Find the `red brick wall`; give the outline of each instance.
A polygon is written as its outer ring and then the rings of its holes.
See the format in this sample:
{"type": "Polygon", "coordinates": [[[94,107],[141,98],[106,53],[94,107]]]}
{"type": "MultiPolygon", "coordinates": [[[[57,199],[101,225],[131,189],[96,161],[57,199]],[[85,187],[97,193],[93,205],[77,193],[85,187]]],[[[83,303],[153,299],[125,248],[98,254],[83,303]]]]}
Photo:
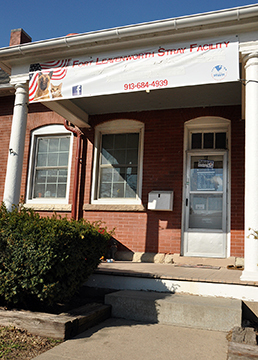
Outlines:
{"type": "Polygon", "coordinates": [[[2,202],[4,191],[5,177],[6,173],[6,169],[8,157],[8,153],[10,137],[11,132],[12,116],[13,101],[13,97],[0,97],[0,138],[1,142],[0,151],[0,199],[2,202]]]}
{"type": "MultiPolygon", "coordinates": [[[[89,119],[93,127],[102,122],[122,118],[139,120],[145,123],[144,142],[143,175],[142,197],[143,205],[147,205],[148,193],[153,190],[174,190],[174,205],[173,212],[157,212],[147,211],[140,213],[92,212],[86,211],[84,217],[93,220],[103,219],[110,228],[116,227],[116,238],[127,248],[133,251],[179,253],[181,241],[182,184],[183,174],[183,148],[184,122],[202,116],[218,116],[231,120],[232,132],[232,157],[231,161],[232,173],[232,207],[238,211],[232,211],[231,220],[232,237],[231,256],[243,256],[243,228],[244,214],[243,210],[244,178],[244,125],[241,119],[240,107],[223,107],[170,110],[121,114],[113,114],[98,116],[93,116],[89,119]]],[[[91,180],[93,141],[94,133],[91,131],[87,155],[87,179],[86,187],[88,191],[91,180]]],[[[85,197],[85,203],[89,203],[89,191],[85,197]]]]}
{"type": "MultiPolygon", "coordinates": [[[[181,240],[182,183],[183,175],[183,150],[184,122],[200,116],[219,116],[231,120],[232,143],[231,176],[231,256],[243,256],[244,202],[244,122],[240,120],[241,115],[239,107],[223,107],[184,109],[102,115],[89,117],[93,130],[85,130],[85,136],[83,155],[83,162],[80,175],[80,194],[78,203],[80,207],[79,213],[90,221],[101,220],[105,222],[109,229],[116,228],[115,237],[126,248],[133,251],[179,253],[181,240]],[[90,203],[93,155],[94,131],[94,126],[102,122],[119,118],[139,120],[145,124],[144,141],[143,176],[142,197],[143,205],[147,205],[148,193],[153,190],[174,190],[174,207],[172,212],[154,212],[150,211],[134,212],[82,211],[82,205],[90,203]]],[[[29,108],[21,190],[21,195],[25,198],[29,154],[30,138],[31,130],[43,125],[63,123],[63,118],[50,111],[40,104],[31,104],[29,108]]],[[[0,197],[3,198],[3,193],[11,125],[12,111],[12,98],[0,98],[0,113],[1,148],[0,197]]],[[[76,147],[76,138],[74,138],[73,157],[69,203],[72,203],[72,193],[74,174],[74,162],[76,147]]],[[[49,215],[48,211],[41,214],[49,215]]],[[[70,212],[66,215],[70,217],[70,212]]]]}

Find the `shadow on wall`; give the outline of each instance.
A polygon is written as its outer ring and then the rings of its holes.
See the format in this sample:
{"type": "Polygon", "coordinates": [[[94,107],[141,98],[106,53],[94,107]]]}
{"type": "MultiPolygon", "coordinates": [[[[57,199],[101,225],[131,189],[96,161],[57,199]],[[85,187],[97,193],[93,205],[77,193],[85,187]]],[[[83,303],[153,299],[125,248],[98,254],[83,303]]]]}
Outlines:
{"type": "MultiPolygon", "coordinates": [[[[162,232],[171,229],[178,230],[172,222],[172,212],[162,211],[147,211],[147,229],[145,243],[145,253],[158,253],[160,248],[160,240],[163,236],[162,232]]],[[[167,235],[170,243],[172,239],[171,233],[167,235]]],[[[172,252],[176,252],[173,248],[172,252]]]]}
{"type": "MultiPolygon", "coordinates": [[[[173,252],[180,252],[180,240],[178,240],[178,247],[177,251],[175,251],[174,245],[178,239],[173,238],[174,234],[170,230],[181,232],[181,229],[179,229],[180,224],[176,227],[172,218],[172,212],[157,211],[153,212],[147,210],[147,214],[146,235],[145,239],[144,250],[136,255],[136,253],[115,238],[112,238],[110,242],[115,241],[117,246],[116,251],[118,255],[114,257],[110,255],[106,258],[111,258],[119,260],[127,261],[148,262],[155,262],[155,257],[159,252],[164,253],[164,251],[160,251],[160,247],[161,243],[165,243],[170,244],[171,248],[165,251],[167,253],[173,252]]],[[[109,251],[111,246],[109,245],[109,251]]]]}
{"type": "Polygon", "coordinates": [[[117,251],[126,251],[132,254],[133,257],[133,251],[132,251],[127,247],[119,241],[116,239],[115,240],[117,244],[117,251]]]}

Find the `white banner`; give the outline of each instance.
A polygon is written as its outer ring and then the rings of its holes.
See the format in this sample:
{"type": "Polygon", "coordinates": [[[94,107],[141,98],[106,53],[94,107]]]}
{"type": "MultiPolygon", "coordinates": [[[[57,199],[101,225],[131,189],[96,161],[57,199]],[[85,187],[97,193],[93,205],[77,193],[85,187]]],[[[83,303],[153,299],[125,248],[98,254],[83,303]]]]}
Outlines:
{"type": "Polygon", "coordinates": [[[237,81],[239,77],[239,63],[238,40],[236,36],[233,38],[224,38],[163,45],[152,47],[139,48],[134,50],[124,50],[92,55],[60,60],[39,64],[32,64],[30,68],[30,85],[29,90],[30,102],[64,99],[140,91],[150,91],[156,89],[168,88],[237,81]]]}

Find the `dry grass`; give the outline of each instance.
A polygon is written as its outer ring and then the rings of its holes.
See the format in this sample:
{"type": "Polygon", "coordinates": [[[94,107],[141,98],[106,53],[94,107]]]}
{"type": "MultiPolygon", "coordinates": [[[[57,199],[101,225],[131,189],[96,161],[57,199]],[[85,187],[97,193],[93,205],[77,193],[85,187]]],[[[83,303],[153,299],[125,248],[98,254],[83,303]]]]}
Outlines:
{"type": "Polygon", "coordinates": [[[61,343],[62,341],[30,334],[25,330],[21,330],[14,327],[4,327],[0,326],[0,358],[3,360],[27,360],[31,359],[61,343]]]}

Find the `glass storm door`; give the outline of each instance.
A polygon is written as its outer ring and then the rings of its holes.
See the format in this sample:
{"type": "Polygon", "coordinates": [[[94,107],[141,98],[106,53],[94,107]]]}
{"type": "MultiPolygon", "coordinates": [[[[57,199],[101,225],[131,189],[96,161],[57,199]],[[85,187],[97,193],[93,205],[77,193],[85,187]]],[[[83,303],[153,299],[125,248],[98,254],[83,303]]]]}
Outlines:
{"type": "Polygon", "coordinates": [[[226,224],[227,172],[227,153],[218,151],[213,153],[200,152],[188,154],[186,192],[185,215],[184,250],[184,255],[189,256],[214,257],[226,257],[226,224]]]}

